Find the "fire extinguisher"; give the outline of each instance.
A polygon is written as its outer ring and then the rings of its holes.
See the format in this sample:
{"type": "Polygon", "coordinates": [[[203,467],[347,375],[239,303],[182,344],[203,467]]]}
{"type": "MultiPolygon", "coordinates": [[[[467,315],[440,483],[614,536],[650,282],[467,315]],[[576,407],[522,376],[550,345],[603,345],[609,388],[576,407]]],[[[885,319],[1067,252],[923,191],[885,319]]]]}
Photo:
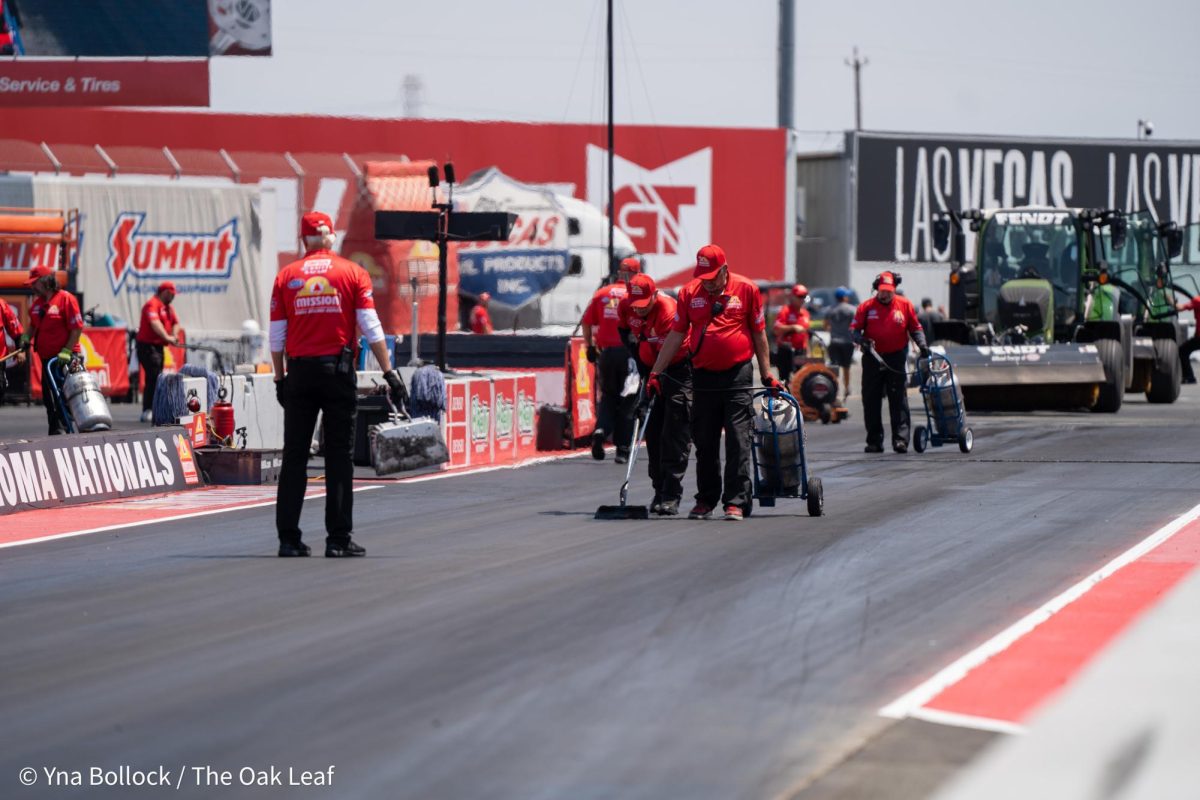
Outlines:
{"type": "Polygon", "coordinates": [[[218,392],[218,400],[211,409],[213,430],[216,436],[222,443],[231,444],[235,429],[234,406],[226,400],[227,392],[226,387],[221,387],[218,392]]]}

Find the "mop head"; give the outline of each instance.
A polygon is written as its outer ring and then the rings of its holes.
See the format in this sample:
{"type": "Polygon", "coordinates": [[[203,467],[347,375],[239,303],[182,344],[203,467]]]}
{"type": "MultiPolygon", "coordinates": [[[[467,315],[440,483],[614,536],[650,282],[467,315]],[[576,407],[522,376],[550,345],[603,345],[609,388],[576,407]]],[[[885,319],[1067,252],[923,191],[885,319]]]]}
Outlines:
{"type": "Polygon", "coordinates": [[[410,395],[407,409],[412,418],[427,417],[439,422],[446,405],[446,388],[444,376],[436,366],[426,365],[416,370],[411,378],[410,395]]]}
{"type": "Polygon", "coordinates": [[[372,463],[378,475],[382,475],[434,466],[445,463],[450,459],[439,423],[427,417],[408,420],[396,420],[368,427],[372,463]]]}

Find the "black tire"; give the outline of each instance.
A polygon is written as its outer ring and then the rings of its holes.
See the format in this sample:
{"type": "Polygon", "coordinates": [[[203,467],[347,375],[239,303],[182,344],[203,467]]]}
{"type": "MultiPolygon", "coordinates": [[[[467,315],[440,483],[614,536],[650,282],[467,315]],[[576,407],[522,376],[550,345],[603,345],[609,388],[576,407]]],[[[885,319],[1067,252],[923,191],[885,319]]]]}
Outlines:
{"type": "Polygon", "coordinates": [[[1099,388],[1098,398],[1091,411],[1101,413],[1115,413],[1120,410],[1125,390],[1125,358],[1123,349],[1119,340],[1109,339],[1100,339],[1095,342],[1104,369],[1105,379],[1099,388]]]}
{"type": "Polygon", "coordinates": [[[822,424],[828,424],[831,422],[833,415],[832,406],[827,403],[822,405],[819,411],[819,417],[822,424]]]}
{"type": "Polygon", "coordinates": [[[973,448],[973,430],[969,427],[965,427],[962,432],[958,443],[960,451],[965,454],[967,454],[971,452],[973,448]]]}
{"type": "Polygon", "coordinates": [[[913,447],[916,453],[924,453],[929,442],[929,432],[926,426],[922,425],[915,426],[913,434],[913,447]]]}
{"type": "Polygon", "coordinates": [[[1165,404],[1174,403],[1178,398],[1182,381],[1182,365],[1180,360],[1178,343],[1173,339],[1155,339],[1153,343],[1155,354],[1150,387],[1145,393],[1148,402],[1165,404]]]}
{"type": "Polygon", "coordinates": [[[813,517],[818,517],[823,515],[823,487],[821,479],[817,477],[812,477],[808,479],[807,494],[807,506],[809,515],[813,517]]]}

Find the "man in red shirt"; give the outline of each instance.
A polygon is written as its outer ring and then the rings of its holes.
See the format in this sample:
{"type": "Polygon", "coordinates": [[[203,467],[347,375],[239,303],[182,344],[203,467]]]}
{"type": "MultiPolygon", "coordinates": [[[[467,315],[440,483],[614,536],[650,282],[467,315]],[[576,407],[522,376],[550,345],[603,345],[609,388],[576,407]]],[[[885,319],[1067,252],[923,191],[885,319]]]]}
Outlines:
{"type": "Polygon", "coordinates": [[[692,519],[709,519],[720,501],[726,520],[741,520],[752,500],[751,457],[753,371],[750,363],[756,359],[763,386],[776,390],[783,387],[770,371],[769,352],[761,294],[753,282],[729,270],[723,249],[711,243],[699,250],[692,280],[679,293],[673,330],[664,343],[646,384],[649,394],[662,394],[663,372],[687,341],[693,369],[693,401],[692,434],[697,456],[697,503],[688,516],[692,519]],[[725,435],[726,460],[723,483],[719,449],[723,430],[725,435]]]}
{"type": "Polygon", "coordinates": [[[1191,362],[1191,355],[1200,349],[1200,294],[1190,299],[1177,302],[1176,307],[1178,311],[1194,311],[1197,323],[1196,334],[1179,347],[1182,371],[1182,384],[1196,384],[1196,377],[1191,362]]]}
{"type": "Polygon", "coordinates": [[[592,440],[592,456],[599,461],[604,459],[604,441],[611,436],[617,450],[616,463],[623,464],[628,460],[633,415],[636,405],[636,396],[621,397],[629,372],[629,355],[619,332],[619,304],[626,296],[628,279],[641,271],[641,261],[634,256],[621,260],[616,282],[601,287],[593,296],[582,318],[582,332],[589,362],[597,363],[598,383],[600,394],[597,424],[592,440]]]}
{"type": "Polygon", "coordinates": [[[77,299],[70,293],[58,286],[55,271],[45,266],[31,268],[26,285],[30,287],[35,296],[30,312],[33,348],[41,361],[42,396],[47,415],[49,435],[56,435],[66,433],[62,411],[51,387],[49,365],[56,357],[63,363],[71,361],[80,350],[79,341],[83,326],[82,317],[77,299]]]}
{"type": "Polygon", "coordinates": [[[912,302],[894,291],[899,278],[890,272],[883,272],[876,279],[874,286],[876,294],[858,307],[851,329],[855,342],[863,348],[862,394],[867,435],[865,453],[883,453],[882,401],[886,389],[890,415],[893,450],[898,453],[908,452],[910,417],[906,391],[906,362],[909,337],[917,343],[922,357],[927,357],[929,353],[925,335],[912,302]]]}
{"type": "MultiPolygon", "coordinates": [[[[6,345],[5,336],[11,339],[16,350],[14,356],[0,363],[0,401],[1,403],[8,384],[6,374],[8,366],[23,364],[25,357],[22,342],[27,342],[23,329],[15,313],[7,302],[0,298],[0,345],[6,345]]],[[[0,356],[8,356],[7,346],[3,346],[4,352],[0,356]]]]}
{"type": "Polygon", "coordinates": [[[490,301],[490,293],[485,291],[479,295],[476,305],[471,309],[470,316],[470,330],[476,334],[489,334],[493,333],[493,325],[487,309],[490,301]]]}
{"type": "Polygon", "coordinates": [[[183,332],[176,313],[171,304],[176,294],[176,285],[169,280],[158,285],[156,292],[142,307],[140,325],[136,337],[136,353],[144,378],[142,401],[143,409],[141,422],[151,422],[154,393],[164,365],[164,349],[166,345],[178,346],[183,332]]]}
{"type": "Polygon", "coordinates": [[[271,299],[270,348],[275,370],[277,398],[284,409],[284,451],[278,491],[276,515],[280,557],[305,557],[311,550],[303,543],[299,522],[307,481],[307,460],[318,413],[323,413],[326,484],[326,557],[363,557],[366,550],[352,540],[352,459],[357,401],[355,358],[356,327],[362,330],[397,405],[404,405],[408,395],[398,371],[392,369],[384,333],[373,304],[372,284],[366,270],[330,251],[335,242],[332,219],[320,212],[308,212],[302,217],[301,234],[305,249],[304,257],[285,266],[275,278],[271,299]]]}
{"type": "MultiPolygon", "coordinates": [[[[691,366],[687,359],[688,350],[684,345],[663,370],[660,393],[646,421],[646,439],[649,475],[655,492],[649,511],[664,516],[677,516],[683,490],[682,482],[688,463],[690,448],[690,412],[692,401],[691,366]]],[[[629,280],[627,297],[621,304],[621,332],[638,363],[639,371],[648,375],[674,323],[677,302],[668,295],[658,292],[654,281],[648,275],[637,273],[629,280]]]]}
{"type": "Polygon", "coordinates": [[[793,370],[795,356],[807,356],[809,340],[810,315],[806,307],[808,300],[808,289],[802,284],[796,284],[792,289],[786,306],[782,309],[773,326],[777,344],[777,364],[780,380],[786,385],[793,370]]]}

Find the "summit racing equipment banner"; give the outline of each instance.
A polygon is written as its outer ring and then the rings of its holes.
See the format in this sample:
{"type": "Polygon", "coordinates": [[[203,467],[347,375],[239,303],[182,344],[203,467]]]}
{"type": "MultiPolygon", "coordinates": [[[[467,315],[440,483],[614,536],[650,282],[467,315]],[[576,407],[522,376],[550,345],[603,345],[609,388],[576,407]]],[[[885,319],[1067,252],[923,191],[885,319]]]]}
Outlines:
{"type": "Polygon", "coordinates": [[[73,59],[69,60],[25,58],[6,62],[0,80],[0,107],[57,106],[209,106],[209,76],[207,59],[185,59],[155,60],[145,59],[109,60],[73,59]]]}
{"type": "MultiPolygon", "coordinates": [[[[980,137],[937,137],[858,133],[853,151],[857,153],[856,221],[856,256],[859,261],[947,262],[951,253],[934,250],[931,221],[945,211],[1033,205],[1060,207],[1100,207],[1150,211],[1158,220],[1173,220],[1182,225],[1200,221],[1200,144],[1052,140],[1009,140],[980,137]]],[[[968,248],[973,246],[974,235],[967,231],[968,248]]]]}
{"type": "Polygon", "coordinates": [[[81,217],[76,282],[86,307],[94,307],[124,320],[131,329],[139,325],[141,308],[162,282],[168,280],[176,283],[177,295],[173,304],[185,329],[238,330],[247,318],[265,323],[268,286],[276,270],[273,250],[264,260],[262,227],[267,221],[260,208],[260,190],[255,187],[177,183],[129,183],[100,178],[62,179],[33,177],[33,203],[37,207],[79,209],[81,217]]]}
{"type": "Polygon", "coordinates": [[[486,291],[491,295],[492,301],[516,309],[534,300],[557,285],[570,266],[568,246],[568,215],[551,192],[521,183],[492,168],[464,183],[455,194],[456,209],[469,212],[506,211],[519,214],[508,242],[460,242],[457,246],[460,291],[475,297],[486,291]]]}
{"type": "Polygon", "coordinates": [[[31,509],[96,502],[110,499],[182,490],[202,486],[189,440],[184,429],[177,427],[159,427],[148,431],[104,433],[46,437],[12,444],[0,443],[0,515],[31,509]]]}

